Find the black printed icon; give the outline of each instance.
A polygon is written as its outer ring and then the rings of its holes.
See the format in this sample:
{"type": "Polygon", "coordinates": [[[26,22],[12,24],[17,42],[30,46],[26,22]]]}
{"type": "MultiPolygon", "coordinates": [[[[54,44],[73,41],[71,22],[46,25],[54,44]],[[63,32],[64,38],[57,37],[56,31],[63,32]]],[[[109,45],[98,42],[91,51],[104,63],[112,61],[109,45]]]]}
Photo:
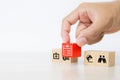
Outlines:
{"type": "Polygon", "coordinates": [[[86,58],[89,63],[93,63],[92,59],[94,58],[90,55],[89,54],[86,58]]]}
{"type": "Polygon", "coordinates": [[[102,55],[104,56],[100,55],[98,61],[98,63],[103,63],[101,62],[106,63],[107,63],[107,62],[104,55],[102,55]]]}
{"type": "Polygon", "coordinates": [[[67,57],[63,57],[64,62],[65,61],[70,59],[67,57]]]}
{"type": "Polygon", "coordinates": [[[59,59],[60,55],[56,52],[54,53],[53,54],[53,59],[59,59]]]}

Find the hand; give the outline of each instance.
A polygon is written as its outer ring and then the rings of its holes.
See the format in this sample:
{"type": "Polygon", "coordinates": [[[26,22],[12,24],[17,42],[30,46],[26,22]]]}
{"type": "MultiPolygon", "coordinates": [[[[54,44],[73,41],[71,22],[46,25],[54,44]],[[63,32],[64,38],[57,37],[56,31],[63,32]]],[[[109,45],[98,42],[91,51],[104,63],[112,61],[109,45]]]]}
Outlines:
{"type": "Polygon", "coordinates": [[[104,34],[116,32],[120,30],[120,3],[119,3],[116,1],[112,2],[98,3],[84,3],[80,4],[77,8],[66,17],[63,20],[62,25],[61,34],[63,41],[63,42],[67,43],[70,42],[70,37],[69,35],[71,26],[77,22],[78,20],[79,22],[79,23],[76,30],[76,41],[79,46],[82,46],[86,44],[92,44],[98,42],[103,38],[104,34]]]}

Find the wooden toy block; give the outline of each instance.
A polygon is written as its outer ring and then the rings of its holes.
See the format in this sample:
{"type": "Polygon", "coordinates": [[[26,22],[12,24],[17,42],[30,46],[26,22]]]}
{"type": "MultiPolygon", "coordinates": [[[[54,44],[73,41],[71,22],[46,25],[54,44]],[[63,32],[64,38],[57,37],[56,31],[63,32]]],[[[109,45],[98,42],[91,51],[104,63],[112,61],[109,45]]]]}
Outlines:
{"type": "Polygon", "coordinates": [[[62,43],[62,56],[71,57],[72,58],[76,58],[81,56],[81,47],[80,47],[75,43],[62,43]]]}
{"type": "Polygon", "coordinates": [[[116,65],[115,64],[115,52],[109,51],[98,51],[88,50],[90,51],[85,51],[84,56],[84,63],[85,65],[89,65],[102,66],[108,66],[108,67],[116,65]]]}
{"type": "Polygon", "coordinates": [[[62,50],[60,49],[53,49],[52,52],[52,62],[59,62],[72,63],[76,63],[78,60],[78,58],[74,58],[64,57],[62,55],[62,50]]]}

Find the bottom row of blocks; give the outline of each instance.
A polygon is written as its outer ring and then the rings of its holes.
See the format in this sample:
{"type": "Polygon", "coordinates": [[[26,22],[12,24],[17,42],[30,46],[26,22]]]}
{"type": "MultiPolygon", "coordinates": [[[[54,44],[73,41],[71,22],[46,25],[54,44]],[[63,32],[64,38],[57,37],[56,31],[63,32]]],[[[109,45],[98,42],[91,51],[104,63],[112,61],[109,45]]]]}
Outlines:
{"type": "MultiPolygon", "coordinates": [[[[88,50],[89,51],[85,51],[84,54],[84,64],[87,65],[103,66],[108,66],[108,67],[116,65],[115,64],[115,52],[109,51],[102,51],[88,50]]],[[[78,58],[72,58],[66,57],[62,57],[62,50],[60,49],[53,49],[52,52],[52,61],[55,62],[61,62],[70,63],[74,63],[78,62],[78,58]]]]}

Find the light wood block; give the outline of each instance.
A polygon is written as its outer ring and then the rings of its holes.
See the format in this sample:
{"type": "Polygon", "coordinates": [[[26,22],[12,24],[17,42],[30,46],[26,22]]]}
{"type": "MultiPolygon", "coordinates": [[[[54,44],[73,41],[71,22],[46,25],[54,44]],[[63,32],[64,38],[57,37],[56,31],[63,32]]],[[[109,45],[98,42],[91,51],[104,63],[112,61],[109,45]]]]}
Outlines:
{"type": "Polygon", "coordinates": [[[89,51],[85,51],[84,54],[84,64],[87,65],[101,66],[108,66],[108,67],[116,65],[115,64],[115,52],[109,51],[101,51],[87,50],[89,51]]]}
{"type": "Polygon", "coordinates": [[[78,60],[78,58],[74,58],[62,57],[62,50],[60,49],[53,49],[52,52],[52,62],[58,62],[71,63],[76,63],[78,60]]]}

